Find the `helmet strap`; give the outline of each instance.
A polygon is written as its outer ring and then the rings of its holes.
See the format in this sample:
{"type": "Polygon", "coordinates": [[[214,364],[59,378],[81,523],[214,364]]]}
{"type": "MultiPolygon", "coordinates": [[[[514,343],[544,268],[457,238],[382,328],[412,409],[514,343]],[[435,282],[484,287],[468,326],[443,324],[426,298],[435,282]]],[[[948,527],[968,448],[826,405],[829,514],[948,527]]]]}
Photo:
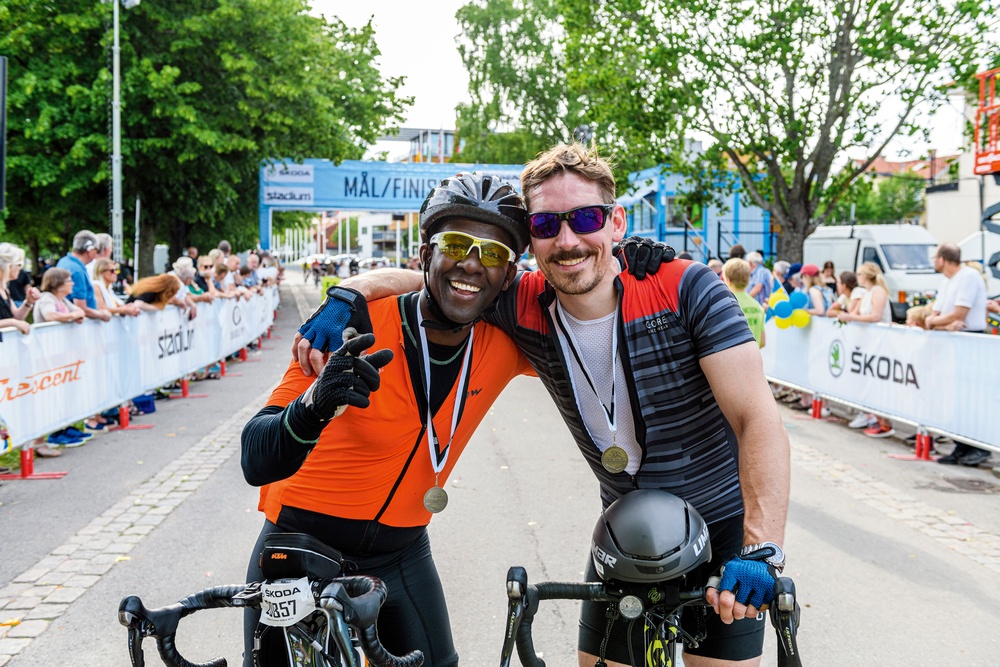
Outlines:
{"type": "Polygon", "coordinates": [[[432,319],[426,318],[422,321],[422,326],[429,329],[449,331],[453,333],[457,333],[466,327],[478,321],[481,316],[469,322],[462,323],[456,322],[448,317],[443,311],[438,303],[431,290],[429,283],[429,267],[425,264],[423,269],[424,283],[424,288],[427,294],[428,300],[428,305],[432,319]]]}

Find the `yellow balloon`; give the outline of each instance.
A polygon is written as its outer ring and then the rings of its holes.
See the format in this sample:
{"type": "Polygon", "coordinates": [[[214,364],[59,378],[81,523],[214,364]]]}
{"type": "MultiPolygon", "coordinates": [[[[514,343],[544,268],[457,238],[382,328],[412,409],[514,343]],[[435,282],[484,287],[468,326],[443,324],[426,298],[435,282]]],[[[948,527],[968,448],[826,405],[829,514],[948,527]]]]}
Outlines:
{"type": "Polygon", "coordinates": [[[791,318],[779,318],[775,317],[774,320],[777,327],[781,329],[788,329],[791,325],[791,318]]]}
{"type": "Polygon", "coordinates": [[[788,318],[793,326],[801,328],[807,326],[809,323],[812,315],[803,309],[798,309],[793,311],[792,315],[788,318]]]}
{"type": "Polygon", "coordinates": [[[789,299],[787,295],[783,290],[774,293],[770,296],[769,301],[769,305],[773,308],[775,304],[789,299]]]}

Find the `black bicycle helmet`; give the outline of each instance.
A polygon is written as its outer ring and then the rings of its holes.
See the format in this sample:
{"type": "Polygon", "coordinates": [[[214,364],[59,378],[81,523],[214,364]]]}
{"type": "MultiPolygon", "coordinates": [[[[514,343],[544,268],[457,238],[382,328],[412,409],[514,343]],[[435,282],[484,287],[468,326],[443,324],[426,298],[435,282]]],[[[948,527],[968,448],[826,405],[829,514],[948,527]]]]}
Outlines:
{"type": "Polygon", "coordinates": [[[707,525],[692,504],[665,491],[649,489],[639,489],[622,496],[603,511],[593,533],[592,554],[595,567],[601,579],[638,583],[657,583],[677,578],[711,559],[711,550],[707,525]]]}
{"type": "Polygon", "coordinates": [[[499,226],[507,232],[515,243],[514,251],[520,256],[526,250],[530,239],[528,230],[527,211],[522,198],[511,184],[494,174],[462,172],[453,177],[446,178],[429,193],[420,210],[420,230],[423,243],[427,244],[437,223],[451,217],[461,217],[499,226]]]}

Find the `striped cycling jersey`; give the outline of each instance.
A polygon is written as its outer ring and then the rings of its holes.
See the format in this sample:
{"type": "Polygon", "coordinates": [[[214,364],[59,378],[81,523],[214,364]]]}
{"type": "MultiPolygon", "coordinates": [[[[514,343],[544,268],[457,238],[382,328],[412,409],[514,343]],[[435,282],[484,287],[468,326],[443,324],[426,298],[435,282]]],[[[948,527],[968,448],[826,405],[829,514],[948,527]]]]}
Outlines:
{"type": "Polygon", "coordinates": [[[604,506],[635,488],[660,488],[687,500],[711,523],[743,513],[738,473],[736,436],[716,401],[699,363],[701,358],[744,343],[756,343],[734,295],[705,264],[675,259],[641,281],[624,272],[614,280],[620,295],[619,355],[627,375],[633,379],[627,385],[637,440],[644,454],[637,473],[610,473],[601,466],[600,452],[586,429],[557,336],[552,313],[555,293],[540,272],[522,273],[510,289],[501,294],[496,311],[486,317],[513,337],[544,383],[583,454],[600,482],[604,506]]]}

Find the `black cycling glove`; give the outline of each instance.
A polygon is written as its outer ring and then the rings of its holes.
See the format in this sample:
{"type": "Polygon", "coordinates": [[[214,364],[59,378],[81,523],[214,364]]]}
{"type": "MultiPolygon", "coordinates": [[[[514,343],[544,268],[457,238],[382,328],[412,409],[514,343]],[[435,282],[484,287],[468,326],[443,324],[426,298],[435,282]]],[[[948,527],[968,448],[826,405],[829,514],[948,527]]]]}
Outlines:
{"type": "Polygon", "coordinates": [[[375,343],[375,335],[368,333],[350,339],[331,355],[323,370],[311,386],[298,399],[311,414],[321,421],[327,421],[341,414],[348,405],[366,409],[370,404],[369,397],[372,391],[376,391],[380,385],[379,370],[393,359],[393,352],[388,349],[381,349],[370,355],[360,354],[375,343]]]}
{"type": "Polygon", "coordinates": [[[624,255],[624,268],[639,280],[644,279],[647,275],[655,275],[662,263],[667,263],[673,260],[675,256],[675,250],[668,245],[654,241],[646,237],[634,236],[622,240],[614,247],[614,254],[620,261],[624,255]]]}
{"type": "Polygon", "coordinates": [[[310,342],[311,348],[326,353],[343,342],[343,333],[367,334],[373,330],[365,298],[358,292],[352,289],[334,286],[328,289],[327,298],[299,329],[299,333],[310,342]]]}

